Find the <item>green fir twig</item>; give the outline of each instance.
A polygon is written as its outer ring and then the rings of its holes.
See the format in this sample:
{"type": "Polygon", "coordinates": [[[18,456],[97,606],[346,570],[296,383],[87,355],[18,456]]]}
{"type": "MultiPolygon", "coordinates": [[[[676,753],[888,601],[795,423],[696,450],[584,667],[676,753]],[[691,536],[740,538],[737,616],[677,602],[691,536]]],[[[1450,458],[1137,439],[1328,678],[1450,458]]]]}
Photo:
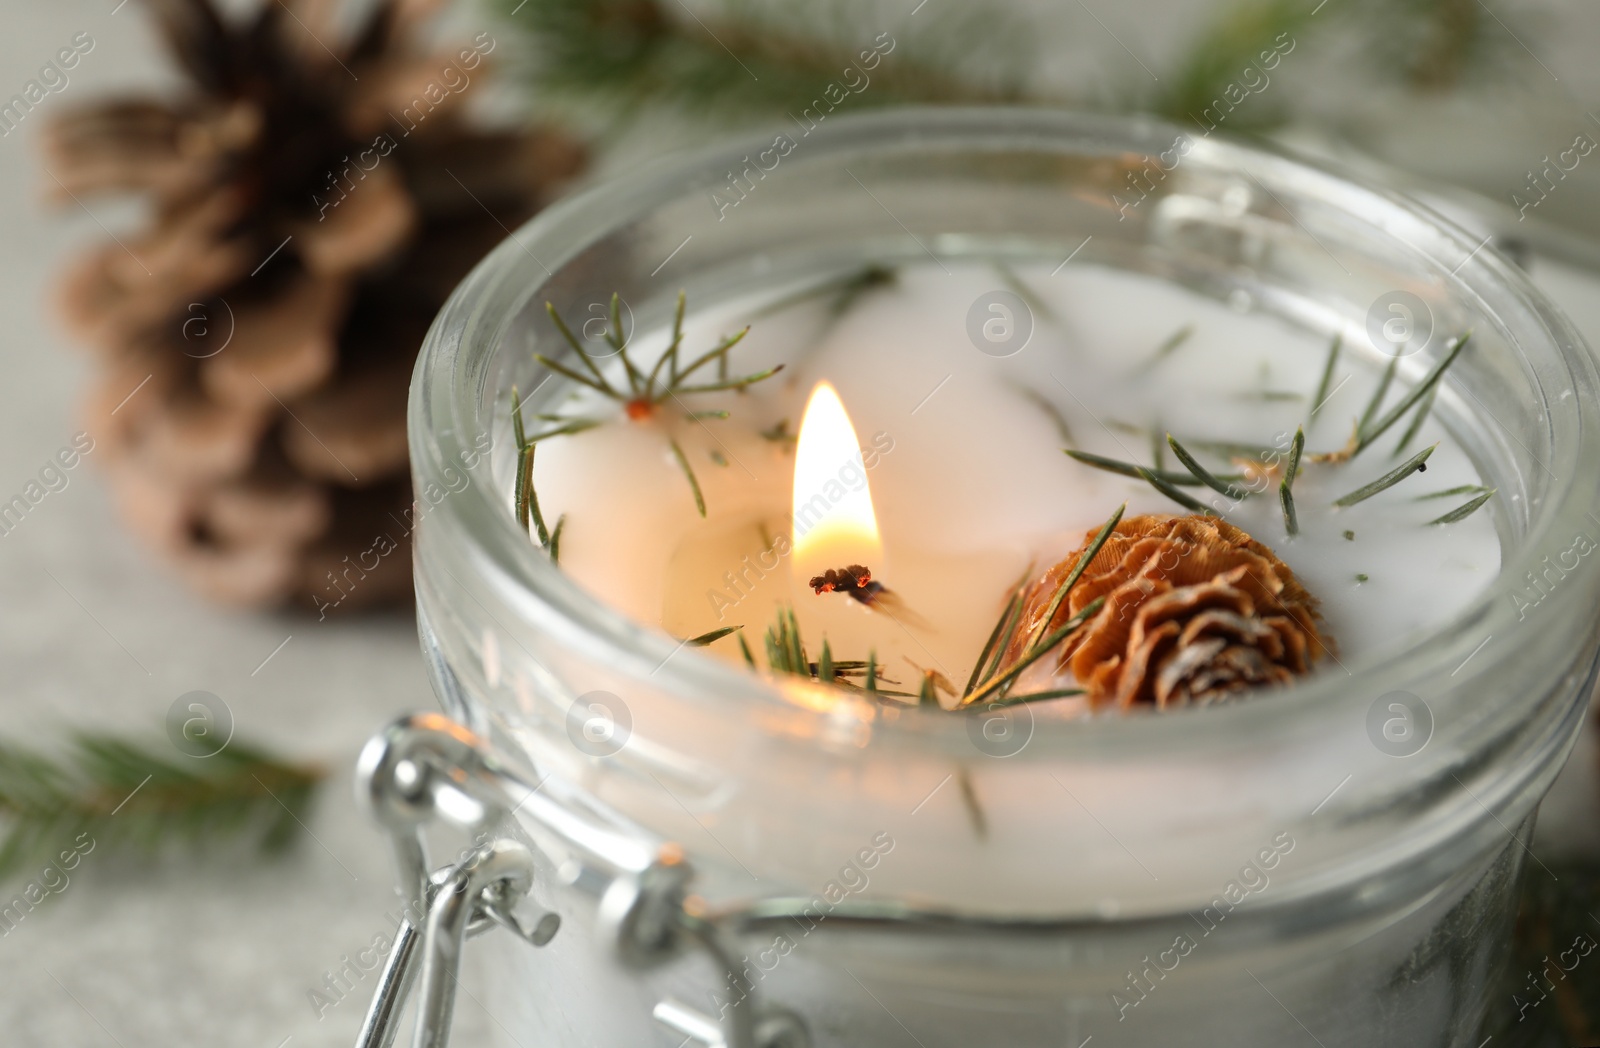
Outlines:
{"type": "Polygon", "coordinates": [[[1019,67],[1026,67],[1027,37],[990,12],[930,9],[889,35],[847,6],[811,0],[764,8],[736,2],[702,4],[692,13],[665,0],[496,0],[513,25],[527,33],[532,47],[526,73],[541,98],[576,98],[626,116],[668,105],[696,117],[776,118],[813,111],[824,116],[839,104],[858,108],[911,103],[995,103],[1020,98],[1019,67]],[[881,52],[867,61],[862,56],[875,48],[881,52]]]}
{"type": "Polygon", "coordinates": [[[209,757],[168,756],[164,749],[102,734],[74,735],[64,755],[50,755],[14,744],[0,744],[0,818],[7,824],[0,848],[0,876],[10,876],[51,861],[82,834],[109,853],[154,857],[172,845],[189,845],[196,855],[210,854],[220,840],[238,841],[266,855],[284,851],[300,839],[315,790],[324,775],[321,770],[287,763],[236,740],[209,757]]]}

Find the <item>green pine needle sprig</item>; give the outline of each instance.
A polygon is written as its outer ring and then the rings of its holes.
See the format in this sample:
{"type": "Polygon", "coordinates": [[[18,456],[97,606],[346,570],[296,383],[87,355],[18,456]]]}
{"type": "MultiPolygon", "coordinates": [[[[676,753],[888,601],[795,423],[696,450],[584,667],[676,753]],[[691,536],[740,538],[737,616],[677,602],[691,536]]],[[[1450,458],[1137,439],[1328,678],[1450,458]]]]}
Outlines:
{"type": "Polygon", "coordinates": [[[82,833],[110,854],[156,857],[173,845],[185,845],[202,855],[222,841],[240,842],[264,855],[282,852],[300,840],[316,788],[325,774],[319,769],[290,764],[235,740],[211,757],[168,756],[167,748],[137,743],[107,734],[74,735],[64,753],[56,755],[10,743],[0,743],[0,823],[5,827],[0,846],[0,878],[20,874],[34,866],[50,862],[82,833]]]}

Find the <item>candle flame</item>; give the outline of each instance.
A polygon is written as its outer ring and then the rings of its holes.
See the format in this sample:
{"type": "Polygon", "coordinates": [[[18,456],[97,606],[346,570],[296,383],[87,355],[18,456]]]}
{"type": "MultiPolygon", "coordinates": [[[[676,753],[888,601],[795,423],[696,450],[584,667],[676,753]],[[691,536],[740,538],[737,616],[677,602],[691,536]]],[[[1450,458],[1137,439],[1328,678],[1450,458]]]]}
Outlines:
{"type": "Polygon", "coordinates": [[[859,440],[836,390],[824,380],[815,386],[804,413],[796,448],[793,493],[793,519],[794,567],[801,575],[857,563],[879,568],[882,557],[882,547],[859,440]]]}

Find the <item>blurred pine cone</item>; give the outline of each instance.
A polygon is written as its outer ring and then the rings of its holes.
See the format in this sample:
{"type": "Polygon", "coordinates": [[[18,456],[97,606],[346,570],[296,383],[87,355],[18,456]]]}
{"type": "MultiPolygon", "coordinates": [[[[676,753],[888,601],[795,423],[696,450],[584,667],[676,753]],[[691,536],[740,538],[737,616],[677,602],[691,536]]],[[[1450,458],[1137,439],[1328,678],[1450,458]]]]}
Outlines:
{"type": "Polygon", "coordinates": [[[408,592],[406,394],[417,349],[432,318],[467,269],[584,164],[583,149],[557,131],[484,132],[469,128],[463,95],[482,78],[494,38],[481,33],[470,47],[434,51],[419,39],[434,0],[379,0],[353,33],[341,37],[331,24],[339,4],[322,0],[266,0],[249,16],[230,21],[211,0],[147,0],[187,84],[173,99],[118,99],[66,114],[45,135],[46,164],[60,202],[107,190],[139,195],[150,213],[143,230],[90,251],[65,276],[60,294],[68,324],[99,352],[100,367],[87,410],[124,517],[200,592],[227,603],[260,606],[290,602],[347,608],[396,598],[408,592]]]}
{"type": "MultiPolygon", "coordinates": [[[[1243,531],[1215,517],[1162,515],[1135,516],[1121,521],[1058,610],[1049,628],[1058,628],[1098,597],[1106,598],[1102,610],[1062,644],[1058,664],[1086,688],[1091,706],[1208,704],[1260,685],[1289,683],[1310,671],[1315,660],[1332,651],[1315,601],[1276,554],[1243,531]]],[[[1026,596],[1022,624],[1005,662],[1015,660],[1088,542],[1037,579],[1026,596]]]]}

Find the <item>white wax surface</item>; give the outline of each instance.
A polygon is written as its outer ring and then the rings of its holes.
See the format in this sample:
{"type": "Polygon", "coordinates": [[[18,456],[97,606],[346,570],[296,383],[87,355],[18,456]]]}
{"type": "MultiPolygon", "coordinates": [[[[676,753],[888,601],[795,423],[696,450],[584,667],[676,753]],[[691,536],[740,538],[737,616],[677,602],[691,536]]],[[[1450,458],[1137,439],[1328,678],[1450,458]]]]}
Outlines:
{"type": "MultiPolygon", "coordinates": [[[[868,292],[834,320],[825,297],[751,320],[759,305],[708,311],[689,304],[685,360],[749,320],[754,329],[731,358],[735,375],[785,362],[787,371],[745,393],[687,397],[691,410],[727,409],[730,420],[687,421],[677,404],[643,424],[622,420],[615,404],[579,394],[564,411],[617,419],[598,429],[540,444],[534,480],[547,519],[566,513],[562,566],[580,584],[627,615],[682,637],[741,623],[760,660],[762,636],[780,603],[794,603],[812,657],[827,634],[835,659],[862,659],[872,648],[895,680],[915,680],[909,661],[963,682],[1015,581],[1031,563],[1040,571],[1076,548],[1124,500],[1130,514],[1187,512],[1141,481],[1097,471],[1065,457],[1055,422],[1030,396],[1055,404],[1079,449],[1152,465],[1152,432],[1171,431],[1191,446],[1209,439],[1283,448],[1306,416],[1326,358],[1326,341],[1234,302],[1235,309],[1161,282],[1090,267],[1015,269],[1037,303],[1032,340],[1016,355],[998,359],[978,351],[967,335],[967,310],[980,295],[1010,286],[994,267],[953,264],[902,269],[897,285],[868,292]],[[816,596],[791,577],[787,561],[768,571],[758,559],[768,537],[787,533],[794,456],[786,446],[758,435],[782,418],[796,431],[808,392],[822,378],[836,385],[864,446],[893,441],[868,475],[886,553],[874,572],[927,623],[913,630],[833,594],[816,596]],[[667,444],[676,436],[699,477],[709,514],[702,520],[667,444]],[[1153,361],[1157,347],[1185,324],[1194,334],[1167,357],[1153,361]],[[744,574],[735,589],[724,574],[744,574]]],[[[1426,471],[1355,507],[1336,511],[1330,503],[1402,462],[1393,453],[1408,417],[1351,464],[1305,464],[1294,488],[1303,533],[1288,539],[1275,486],[1225,512],[1225,517],[1277,551],[1320,599],[1343,666],[1408,641],[1451,617],[1500,567],[1493,504],[1454,526],[1426,526],[1470,496],[1417,500],[1417,496],[1480,481],[1456,440],[1430,417],[1405,454],[1439,441],[1426,471]]],[[[1379,379],[1371,360],[1347,349],[1334,380],[1337,390],[1306,430],[1308,453],[1341,447],[1379,379]]],[[[1385,403],[1393,405],[1423,373],[1425,360],[1405,360],[1385,403]]],[[[665,343],[665,332],[636,336],[633,352],[648,363],[665,343]]],[[[739,658],[732,637],[707,649],[712,656],[739,658]]],[[[1201,455],[1215,472],[1237,472],[1223,458],[1201,455]]],[[[1168,452],[1164,467],[1182,469],[1168,452]]]]}

